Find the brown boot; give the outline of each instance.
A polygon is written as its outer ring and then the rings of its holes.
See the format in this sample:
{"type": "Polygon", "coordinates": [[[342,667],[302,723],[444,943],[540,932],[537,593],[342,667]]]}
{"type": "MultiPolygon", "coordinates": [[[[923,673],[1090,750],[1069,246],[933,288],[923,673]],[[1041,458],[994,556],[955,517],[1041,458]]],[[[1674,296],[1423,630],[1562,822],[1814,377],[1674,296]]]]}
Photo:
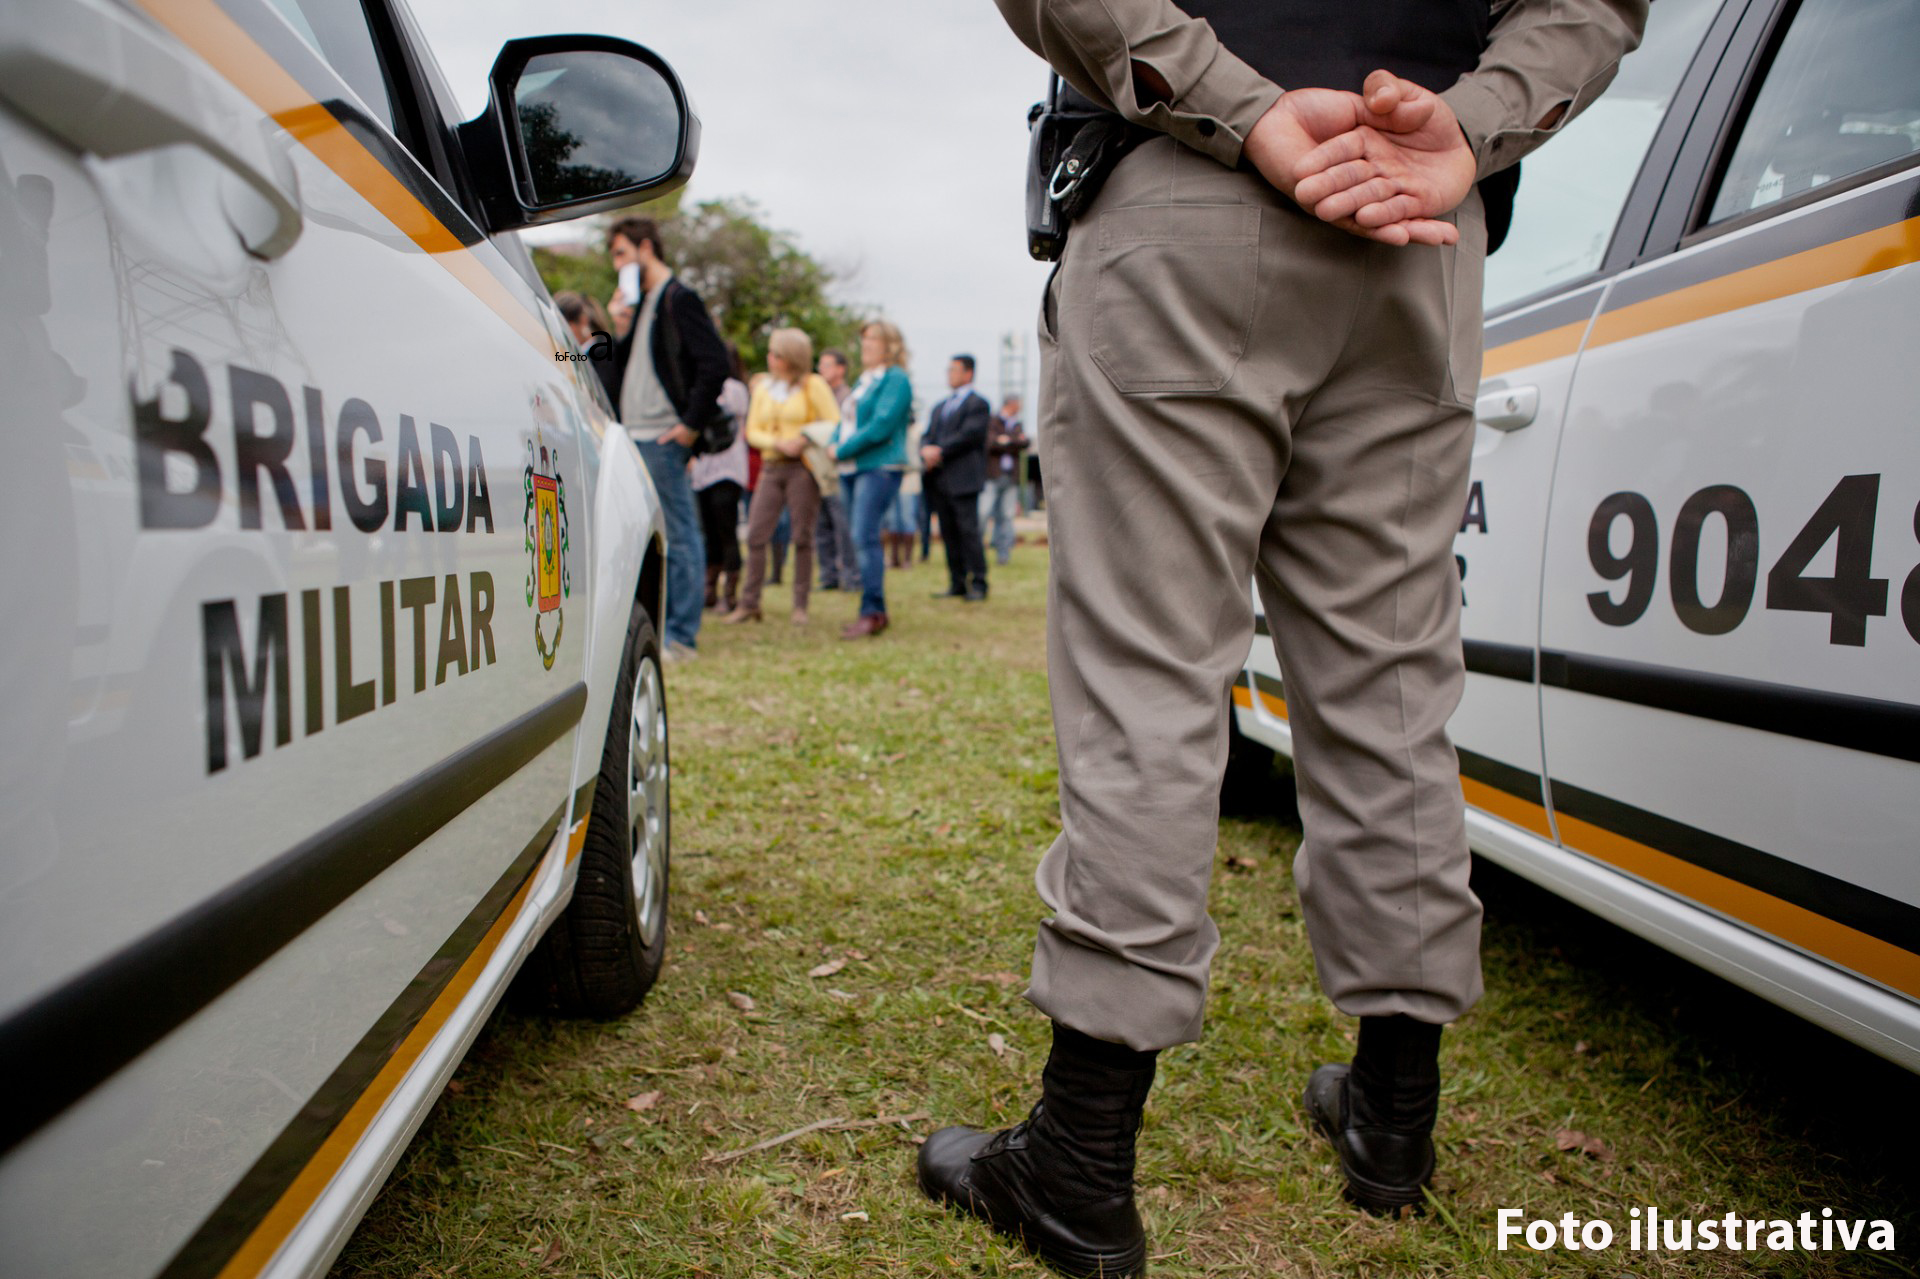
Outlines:
{"type": "Polygon", "coordinates": [[[724,611],[730,613],[736,610],[737,606],[740,575],[739,571],[723,572],[721,590],[724,611]]]}
{"type": "Polygon", "coordinates": [[[841,630],[841,639],[850,640],[876,636],[888,627],[888,617],[884,614],[864,614],[841,630]]]}
{"type": "Polygon", "coordinates": [[[704,608],[708,610],[716,609],[719,605],[718,585],[721,569],[716,565],[709,565],[706,570],[706,585],[704,601],[704,608]]]}

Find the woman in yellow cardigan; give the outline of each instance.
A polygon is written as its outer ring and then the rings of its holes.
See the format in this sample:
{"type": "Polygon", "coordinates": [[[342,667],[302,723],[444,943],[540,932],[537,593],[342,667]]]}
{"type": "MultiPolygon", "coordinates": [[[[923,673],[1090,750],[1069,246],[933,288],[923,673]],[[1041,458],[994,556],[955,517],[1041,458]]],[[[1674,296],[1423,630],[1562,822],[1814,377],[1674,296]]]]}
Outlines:
{"type": "Polygon", "coordinates": [[[723,620],[732,624],[760,620],[768,548],[783,510],[791,511],[794,563],[792,620],[797,624],[808,621],[807,606],[813,573],[813,537],[820,501],[820,489],[802,458],[807,442],[802,431],[815,423],[838,423],[839,411],[831,389],[813,369],[812,341],[798,329],[779,329],[770,336],[767,374],[755,379],[745,432],[748,444],[761,450],[763,465],[748,514],[748,565],[739,607],[723,620]]]}

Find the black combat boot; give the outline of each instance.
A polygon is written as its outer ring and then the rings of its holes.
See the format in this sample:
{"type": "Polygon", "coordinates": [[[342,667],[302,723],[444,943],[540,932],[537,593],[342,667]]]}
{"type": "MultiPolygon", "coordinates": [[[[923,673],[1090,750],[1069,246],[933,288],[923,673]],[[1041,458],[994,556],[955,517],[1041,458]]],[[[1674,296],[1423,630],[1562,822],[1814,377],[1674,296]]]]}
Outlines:
{"type": "Polygon", "coordinates": [[[1134,1200],[1135,1139],[1155,1073],[1157,1055],[1098,1040],[1056,1023],[1052,1048],[1043,1073],[1042,1097],[1024,1122],[992,1134],[968,1127],[945,1127],[928,1138],[918,1158],[919,1185],[929,1197],[961,1209],[1021,1243],[1059,1271],[1072,1276],[1111,1279],[1145,1274],[1146,1238],[1134,1200]]]}
{"type": "Polygon", "coordinates": [[[1392,1215],[1409,1206],[1421,1210],[1436,1164],[1431,1134],[1437,1117],[1439,1089],[1438,1056],[1441,1026],[1403,1016],[1363,1017],[1354,1063],[1322,1066],[1312,1074],[1304,1098],[1314,1128],[1333,1143],[1345,1176],[1347,1194],[1355,1203],[1375,1214],[1392,1215]]]}

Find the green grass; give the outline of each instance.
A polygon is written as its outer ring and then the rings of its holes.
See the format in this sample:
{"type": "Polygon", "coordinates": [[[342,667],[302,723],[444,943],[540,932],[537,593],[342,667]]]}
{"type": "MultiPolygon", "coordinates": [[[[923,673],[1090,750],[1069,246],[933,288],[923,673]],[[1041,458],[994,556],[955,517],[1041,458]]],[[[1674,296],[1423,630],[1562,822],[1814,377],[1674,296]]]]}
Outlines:
{"type": "MultiPolygon", "coordinates": [[[[676,778],[671,952],[664,978],[641,1010],[611,1025],[575,1024],[501,1013],[481,1037],[338,1264],[340,1276],[1037,1276],[1024,1254],[923,1200],[912,1183],[913,1139],[945,1121],[1008,1123],[1026,1112],[1049,1039],[1046,1023],[1020,996],[1037,919],[1032,866],[1059,826],[1043,647],[1045,551],[1023,546],[983,607],[927,599],[945,575],[929,566],[888,577],[895,628],[878,642],[839,643],[852,597],[816,593],[812,627],[789,627],[784,589],[770,589],[765,625],[705,628],[699,661],[670,669],[676,778]],[[925,1112],[933,1119],[817,1132],[728,1163],[710,1159],[826,1118],[860,1121],[925,1112]],[[638,1113],[624,1103],[655,1091],[658,1102],[638,1113]]],[[[1223,822],[1213,907],[1223,933],[1204,1042],[1163,1053],[1138,1170],[1158,1275],[1913,1275],[1920,1182],[1913,1174],[1919,1092],[1910,1077],[1487,866],[1476,871],[1488,908],[1485,1002],[1446,1037],[1437,1212],[1418,1220],[1374,1221],[1343,1205],[1328,1147],[1308,1137],[1298,1092],[1312,1066],[1350,1055],[1353,1025],[1319,994],[1289,869],[1299,830],[1280,816],[1223,822]],[[1890,1218],[1899,1230],[1899,1254],[1496,1252],[1496,1208],[1627,1221],[1630,1207],[1649,1204],[1671,1213],[1890,1218]],[[1570,1128],[1602,1139],[1609,1158],[1559,1150],[1555,1133],[1570,1128]]]]}

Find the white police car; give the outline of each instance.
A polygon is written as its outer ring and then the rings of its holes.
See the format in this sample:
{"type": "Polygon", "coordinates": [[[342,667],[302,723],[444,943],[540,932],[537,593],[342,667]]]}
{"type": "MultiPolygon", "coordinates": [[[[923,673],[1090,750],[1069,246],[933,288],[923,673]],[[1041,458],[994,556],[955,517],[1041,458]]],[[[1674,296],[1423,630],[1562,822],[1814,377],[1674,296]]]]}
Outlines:
{"type": "MultiPolygon", "coordinates": [[[[1462,575],[1467,691],[1450,728],[1459,750],[1471,842],[1481,854],[1909,1068],[1920,1069],[1920,424],[1920,9],[1915,0],[1662,0],[1608,95],[1526,164],[1511,239],[1488,263],[1486,352],[1471,489],[1455,548],[1462,575]]],[[[1262,623],[1234,698],[1237,740],[1289,749],[1282,675],[1262,623]]]]}
{"type": "Polygon", "coordinates": [[[664,959],[668,860],[667,722],[659,660],[663,527],[653,487],[574,348],[513,229],[629,204],[684,183],[697,155],[699,129],[673,71],[638,45],[587,35],[513,41],[499,55],[487,114],[466,123],[400,0],[11,0],[0,8],[0,423],[8,479],[0,781],[0,1274],[31,1276],[314,1274],[337,1252],[490,1010],[524,961],[532,993],[573,1012],[611,1016],[639,1003],[664,959]]]}

